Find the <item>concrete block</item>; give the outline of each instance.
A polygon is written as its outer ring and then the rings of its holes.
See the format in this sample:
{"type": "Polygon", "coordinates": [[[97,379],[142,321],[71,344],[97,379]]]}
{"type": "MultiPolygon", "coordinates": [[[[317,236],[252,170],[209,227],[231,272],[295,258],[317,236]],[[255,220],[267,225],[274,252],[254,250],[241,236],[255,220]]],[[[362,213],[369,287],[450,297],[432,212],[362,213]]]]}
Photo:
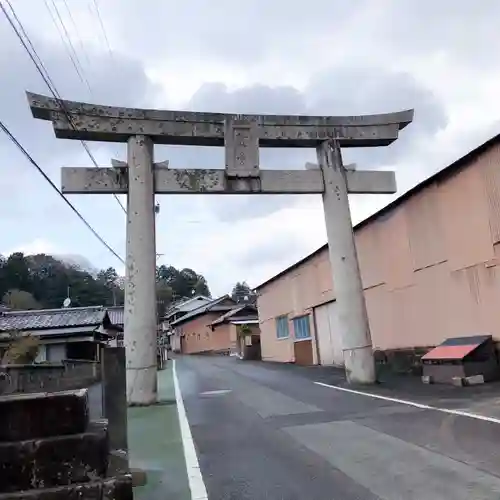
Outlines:
{"type": "Polygon", "coordinates": [[[47,488],[71,484],[98,480],[105,477],[108,464],[108,442],[106,430],[99,432],[90,432],[68,436],[58,436],[18,442],[0,443],[0,492],[4,493],[36,488],[47,488]]]}
{"type": "Polygon", "coordinates": [[[112,477],[124,475],[129,473],[129,464],[128,455],[127,451],[123,450],[109,450],[109,460],[108,464],[107,477],[112,477]]]}
{"type": "Polygon", "coordinates": [[[94,482],[64,486],[54,488],[36,489],[13,493],[0,494],[0,500],[133,500],[132,479],[130,475],[126,475],[115,478],[99,480],[94,482]]]}
{"type": "Polygon", "coordinates": [[[432,377],[428,375],[425,375],[421,377],[423,383],[426,384],[432,384],[433,382],[433,381],[432,377]]]}
{"type": "Polygon", "coordinates": [[[103,404],[104,414],[109,423],[109,437],[111,450],[127,450],[127,412],[126,379],[125,348],[121,347],[108,347],[102,351],[103,404]]]}
{"type": "Polygon", "coordinates": [[[452,377],[452,381],[451,379],[452,384],[456,386],[461,387],[464,385],[464,379],[461,377],[452,377]]]}
{"type": "Polygon", "coordinates": [[[43,489],[34,489],[20,492],[0,494],[0,500],[102,500],[102,495],[103,487],[101,482],[96,483],[91,483],[43,489]]]}
{"type": "Polygon", "coordinates": [[[476,375],[465,377],[465,385],[477,385],[482,384],[485,382],[484,377],[482,374],[477,374],[479,375],[476,375]]]}
{"type": "Polygon", "coordinates": [[[145,486],[147,483],[147,475],[146,471],[143,470],[138,468],[131,468],[130,470],[130,474],[132,477],[132,483],[133,487],[141,486],[145,486]]]}
{"type": "Polygon", "coordinates": [[[87,428],[89,420],[87,390],[82,388],[81,390],[50,393],[19,394],[6,396],[0,396],[0,442],[11,441],[17,441],[61,435],[83,433],[87,428]]]}
{"type": "Polygon", "coordinates": [[[102,500],[133,500],[133,496],[132,479],[131,475],[125,475],[109,479],[103,482],[102,496],[102,500]]]}

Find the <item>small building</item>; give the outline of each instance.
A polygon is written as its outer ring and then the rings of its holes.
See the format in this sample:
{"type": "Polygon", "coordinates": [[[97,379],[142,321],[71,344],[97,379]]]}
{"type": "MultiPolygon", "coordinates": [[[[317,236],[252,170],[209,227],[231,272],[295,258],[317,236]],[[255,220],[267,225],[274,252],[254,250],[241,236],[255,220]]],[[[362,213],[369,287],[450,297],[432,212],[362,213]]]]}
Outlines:
{"type": "Polygon", "coordinates": [[[123,347],[124,343],[124,306],[108,306],[104,309],[106,309],[112,326],[112,329],[106,332],[110,335],[110,338],[107,344],[111,347],[123,347]]]}
{"type": "MultiPolygon", "coordinates": [[[[500,342],[500,135],[494,137],[452,164],[422,182],[379,211],[355,226],[354,231],[374,350],[383,361],[402,355],[411,364],[421,355],[447,338],[482,334],[491,335],[500,342]]],[[[343,365],[342,336],[349,333],[343,331],[337,308],[334,280],[332,276],[327,244],[257,287],[262,356],[264,360],[308,364],[343,365]]]]}
{"type": "Polygon", "coordinates": [[[212,332],[221,327],[229,328],[230,348],[230,354],[234,354],[243,359],[260,359],[261,354],[260,349],[260,331],[257,308],[254,304],[243,304],[235,307],[218,318],[211,323],[212,332]]]}
{"type": "Polygon", "coordinates": [[[180,352],[180,337],[174,335],[174,331],[171,325],[174,322],[191,311],[211,302],[214,299],[201,295],[197,295],[193,297],[181,299],[171,305],[164,316],[161,321],[161,328],[162,332],[166,337],[166,345],[176,352],[180,352]]]}
{"type": "Polygon", "coordinates": [[[100,350],[105,346],[119,328],[113,324],[107,311],[104,307],[77,307],[71,308],[19,311],[5,311],[0,314],[0,360],[13,338],[13,334],[24,336],[30,335],[38,337],[39,342],[39,349],[36,362],[57,362],[69,359],[100,361],[100,350]]]}
{"type": "Polygon", "coordinates": [[[218,328],[212,329],[212,323],[222,315],[235,308],[236,303],[230,296],[226,295],[211,301],[192,310],[170,324],[173,332],[173,344],[179,347],[180,352],[187,354],[215,352],[215,353],[230,352],[231,348],[230,325],[226,323],[218,325],[218,328]]]}
{"type": "MultiPolygon", "coordinates": [[[[112,336],[108,342],[108,346],[115,347],[124,347],[124,306],[108,306],[106,307],[113,329],[105,332],[108,333],[112,336]]],[[[157,331],[157,360],[158,368],[162,369],[166,367],[166,363],[168,359],[167,350],[167,345],[165,341],[165,336],[159,325],[157,331]]]]}

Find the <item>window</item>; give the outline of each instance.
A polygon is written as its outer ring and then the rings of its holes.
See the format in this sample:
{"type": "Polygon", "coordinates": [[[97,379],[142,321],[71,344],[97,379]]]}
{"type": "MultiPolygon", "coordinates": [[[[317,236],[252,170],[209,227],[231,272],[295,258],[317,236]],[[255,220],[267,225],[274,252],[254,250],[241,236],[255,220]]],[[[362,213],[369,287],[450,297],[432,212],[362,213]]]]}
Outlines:
{"type": "Polygon", "coordinates": [[[287,316],[281,316],[276,318],[276,330],[277,338],[279,339],[284,338],[288,338],[289,336],[288,320],[287,316]]]}
{"type": "Polygon", "coordinates": [[[302,339],[306,339],[310,338],[311,334],[310,335],[309,316],[307,315],[293,319],[295,339],[299,340],[302,339]]]}

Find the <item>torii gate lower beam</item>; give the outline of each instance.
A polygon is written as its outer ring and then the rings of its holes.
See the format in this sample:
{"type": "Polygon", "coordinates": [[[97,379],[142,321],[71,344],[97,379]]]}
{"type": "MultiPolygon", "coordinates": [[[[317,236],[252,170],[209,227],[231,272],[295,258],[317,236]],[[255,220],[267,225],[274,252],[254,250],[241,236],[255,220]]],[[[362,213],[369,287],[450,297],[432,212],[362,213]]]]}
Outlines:
{"type": "Polygon", "coordinates": [[[385,146],[396,140],[400,130],[413,120],[413,110],[381,115],[322,117],[268,115],[234,115],[118,108],[52,99],[45,96],[27,93],[34,117],[52,121],[56,137],[87,140],[128,142],[128,163],[114,168],[63,168],[62,173],[63,193],[105,193],[128,194],[125,333],[128,402],[134,404],[148,404],[156,401],[156,334],[154,193],[177,194],[292,194],[321,193],[323,198],[331,264],[341,327],[341,334],[347,378],[350,382],[371,383],[376,380],[370,333],[349,210],[348,193],[394,193],[396,188],[394,172],[358,171],[342,164],[341,147],[385,146]],[[153,143],[226,147],[226,169],[214,170],[192,169],[169,169],[166,164],[153,164],[153,143]],[[316,147],[319,166],[306,165],[306,170],[259,170],[259,147],[316,147]]]}

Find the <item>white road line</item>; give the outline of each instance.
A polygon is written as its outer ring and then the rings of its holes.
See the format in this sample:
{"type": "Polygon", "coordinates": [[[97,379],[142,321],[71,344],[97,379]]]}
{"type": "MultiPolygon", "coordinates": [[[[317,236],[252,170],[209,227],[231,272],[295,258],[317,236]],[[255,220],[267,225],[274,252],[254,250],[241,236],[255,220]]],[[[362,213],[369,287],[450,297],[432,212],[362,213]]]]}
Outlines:
{"type": "Polygon", "coordinates": [[[176,370],[176,360],[173,360],[173,376],[176,400],[179,419],[186,466],[191,494],[192,500],[208,500],[208,496],[205,484],[201,472],[198,459],[195,448],[181,392],[176,370]]]}
{"type": "Polygon", "coordinates": [[[205,391],[200,393],[201,396],[218,395],[223,395],[232,392],[232,390],[228,389],[223,389],[219,390],[215,390],[205,391]]]}
{"type": "Polygon", "coordinates": [[[459,410],[441,408],[411,401],[394,398],[368,392],[355,390],[319,382],[314,382],[315,384],[336,390],[383,400],[415,407],[417,408],[437,411],[450,414],[496,423],[500,423],[500,419],[459,410]]]}

